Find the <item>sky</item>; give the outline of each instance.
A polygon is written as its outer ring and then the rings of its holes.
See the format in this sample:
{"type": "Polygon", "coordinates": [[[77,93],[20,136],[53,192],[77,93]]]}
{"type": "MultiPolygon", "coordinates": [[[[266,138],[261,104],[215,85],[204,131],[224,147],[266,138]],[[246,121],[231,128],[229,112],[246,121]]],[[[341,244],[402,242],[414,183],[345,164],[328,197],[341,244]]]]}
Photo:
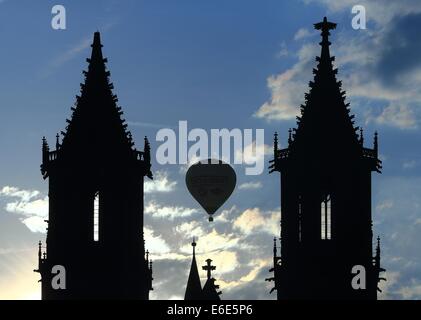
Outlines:
{"type": "MultiPolygon", "coordinates": [[[[48,216],[48,181],[44,181],[39,170],[41,162],[41,137],[46,136],[52,143],[57,132],[62,130],[79,91],[94,31],[101,31],[104,52],[119,101],[137,146],[143,147],[143,136],[148,135],[153,153],[161,143],[154,138],[160,128],[177,128],[179,121],[187,120],[189,128],[265,129],[264,161],[269,162],[273,132],[279,131],[281,146],[285,146],[288,128],[293,127],[314,68],[320,37],[311,26],[326,16],[339,25],[332,35],[331,53],[336,56],[335,64],[358,125],[364,128],[366,144],[370,147],[374,131],[378,130],[383,174],[373,174],[372,199],[374,234],[382,238],[382,263],[387,281],[381,283],[380,299],[421,299],[421,159],[420,141],[421,101],[421,44],[418,34],[421,27],[421,3],[416,0],[335,1],[331,0],[262,1],[240,0],[159,0],[141,1],[123,0],[59,1],[66,9],[66,30],[53,30],[51,9],[58,1],[1,0],[0,8],[0,159],[0,299],[40,299],[39,275],[33,272],[37,265],[37,241],[46,239],[44,221],[48,216]],[[367,29],[353,30],[351,10],[354,4],[365,5],[367,18],[367,29]]],[[[280,179],[278,173],[246,176],[242,166],[236,164],[237,189],[215,216],[213,224],[208,222],[206,213],[190,195],[185,185],[186,165],[160,165],[153,156],[154,181],[147,181],[145,189],[145,227],[146,245],[154,262],[154,288],[151,299],[183,299],[191,258],[191,238],[196,235],[199,270],[208,257],[218,266],[214,274],[225,299],[275,299],[275,294],[270,295],[271,284],[264,281],[270,274],[273,237],[279,235],[280,205],[280,179]]],[[[203,281],[207,274],[200,270],[203,281]]]]}

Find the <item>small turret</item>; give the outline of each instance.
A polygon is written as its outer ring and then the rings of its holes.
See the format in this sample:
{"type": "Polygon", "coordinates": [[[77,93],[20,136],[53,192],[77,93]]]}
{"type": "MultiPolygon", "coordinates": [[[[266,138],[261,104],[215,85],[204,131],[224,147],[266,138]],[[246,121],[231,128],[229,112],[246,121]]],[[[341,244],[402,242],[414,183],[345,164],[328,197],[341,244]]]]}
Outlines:
{"type": "Polygon", "coordinates": [[[376,131],[374,135],[374,140],[373,147],[375,151],[376,155],[378,155],[378,132],[376,131]]]}
{"type": "Polygon", "coordinates": [[[59,135],[57,132],[56,137],[56,151],[58,151],[60,147],[59,135]]]}
{"type": "Polygon", "coordinates": [[[274,137],[274,158],[278,157],[277,156],[278,150],[278,134],[279,133],[275,132],[274,137]]]}

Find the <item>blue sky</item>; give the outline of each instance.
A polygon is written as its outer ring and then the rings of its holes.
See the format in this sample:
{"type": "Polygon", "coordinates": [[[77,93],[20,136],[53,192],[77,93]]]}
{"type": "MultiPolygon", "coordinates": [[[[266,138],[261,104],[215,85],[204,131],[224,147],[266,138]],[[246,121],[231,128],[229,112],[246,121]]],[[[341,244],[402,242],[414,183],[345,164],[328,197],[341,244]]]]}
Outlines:
{"type": "MultiPolygon", "coordinates": [[[[268,146],[275,130],[280,133],[281,143],[285,145],[288,128],[295,126],[295,117],[311,79],[315,56],[319,51],[319,35],[312,30],[312,24],[327,16],[339,26],[332,36],[332,53],[337,57],[336,64],[358,125],[365,127],[366,142],[370,147],[373,133],[377,129],[380,135],[380,151],[384,165],[383,175],[373,175],[373,202],[374,234],[382,236],[384,266],[388,271],[382,299],[421,299],[421,254],[417,244],[421,241],[421,153],[419,149],[421,109],[421,43],[418,38],[421,22],[421,4],[416,0],[392,1],[310,0],[284,1],[207,0],[151,1],[59,1],[67,9],[67,30],[59,31],[51,29],[51,8],[57,1],[0,0],[0,86],[1,90],[0,127],[1,168],[0,175],[0,299],[39,298],[38,275],[31,273],[36,265],[36,242],[44,238],[42,221],[47,214],[46,201],[48,182],[42,180],[39,168],[41,157],[41,139],[45,134],[52,142],[55,134],[63,129],[81,82],[94,31],[101,31],[105,54],[118,97],[136,142],[141,147],[144,134],[150,138],[153,151],[160,145],[154,139],[160,127],[176,127],[179,120],[188,120],[190,128],[263,128],[268,146]],[[354,4],[364,4],[367,11],[367,30],[353,30],[351,9],[354,4]]],[[[155,261],[154,299],[182,298],[190,262],[191,236],[198,236],[199,264],[209,257],[215,260],[217,278],[226,299],[271,299],[269,286],[263,281],[269,274],[272,239],[279,231],[279,175],[245,176],[242,168],[236,165],[238,188],[216,216],[213,224],[208,224],[206,214],[189,195],[184,184],[185,167],[174,165],[160,166],[154,161],[155,182],[148,182],[145,215],[147,243],[155,261]]]]}

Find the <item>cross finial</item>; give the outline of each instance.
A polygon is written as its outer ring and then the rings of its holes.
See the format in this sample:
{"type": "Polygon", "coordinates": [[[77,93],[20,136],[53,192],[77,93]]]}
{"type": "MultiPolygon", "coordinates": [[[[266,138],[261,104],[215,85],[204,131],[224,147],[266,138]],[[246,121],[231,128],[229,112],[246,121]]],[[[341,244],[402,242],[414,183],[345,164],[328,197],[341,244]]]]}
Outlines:
{"type": "Polygon", "coordinates": [[[328,40],[328,38],[330,34],[330,30],[336,29],[337,24],[335,23],[329,22],[325,16],[323,20],[324,21],[314,24],[314,28],[317,30],[321,30],[322,40],[321,45],[330,45],[330,43],[328,40]]]}
{"type": "Polygon", "coordinates": [[[336,28],[337,24],[335,23],[329,22],[327,19],[327,17],[324,17],[322,22],[321,22],[314,24],[314,28],[317,30],[321,30],[323,35],[323,33],[329,33],[329,30],[332,30],[336,28]]]}
{"type": "Polygon", "coordinates": [[[203,270],[207,271],[207,278],[210,279],[211,279],[211,271],[215,270],[216,268],[216,267],[211,265],[212,261],[211,259],[207,259],[206,261],[207,265],[202,267],[203,270]]]}

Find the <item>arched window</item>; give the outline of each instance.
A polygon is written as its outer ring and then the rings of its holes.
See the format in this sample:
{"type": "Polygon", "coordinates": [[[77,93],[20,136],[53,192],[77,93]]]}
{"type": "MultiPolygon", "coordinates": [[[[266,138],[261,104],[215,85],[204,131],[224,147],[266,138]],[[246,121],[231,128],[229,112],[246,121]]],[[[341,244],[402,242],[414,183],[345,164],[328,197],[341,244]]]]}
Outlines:
{"type": "Polygon", "coordinates": [[[95,242],[98,242],[99,240],[99,213],[100,205],[99,200],[100,202],[99,193],[98,191],[95,195],[94,201],[93,220],[93,238],[95,242]]]}
{"type": "Polygon", "coordinates": [[[332,196],[328,195],[322,200],[321,205],[321,239],[326,240],[330,240],[331,238],[331,197],[332,196]]]}

